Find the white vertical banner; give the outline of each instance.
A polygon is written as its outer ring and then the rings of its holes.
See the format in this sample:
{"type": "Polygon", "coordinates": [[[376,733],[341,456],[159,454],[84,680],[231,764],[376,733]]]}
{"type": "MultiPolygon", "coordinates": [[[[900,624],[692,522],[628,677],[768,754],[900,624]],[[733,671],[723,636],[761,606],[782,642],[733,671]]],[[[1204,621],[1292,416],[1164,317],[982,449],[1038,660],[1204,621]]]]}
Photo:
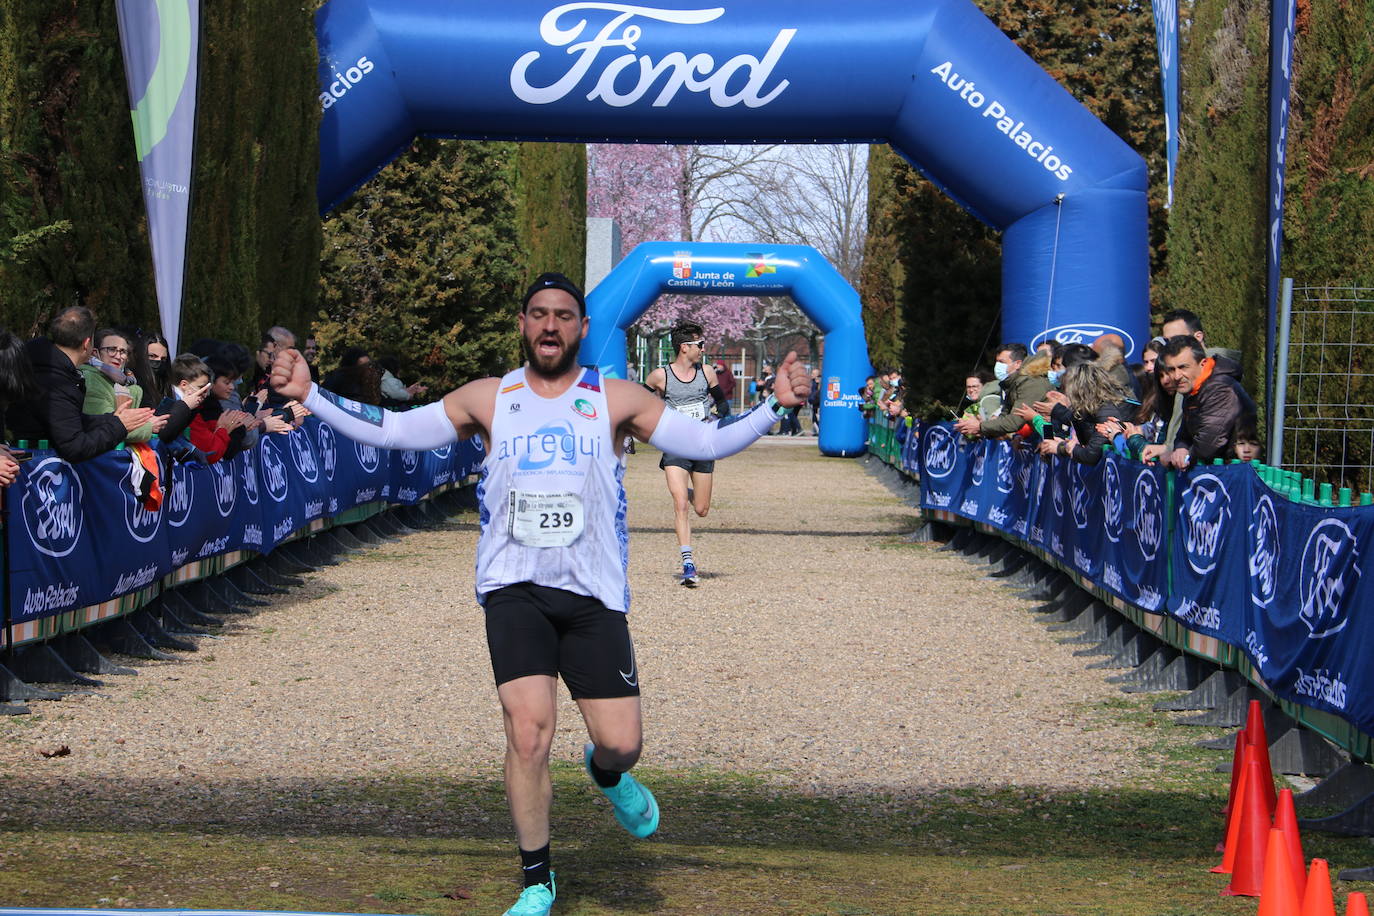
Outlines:
{"type": "Polygon", "coordinates": [[[136,149],[140,168],[162,330],[172,354],[177,352],[184,284],[197,91],[199,34],[199,0],[117,0],[116,4],[136,149]]]}

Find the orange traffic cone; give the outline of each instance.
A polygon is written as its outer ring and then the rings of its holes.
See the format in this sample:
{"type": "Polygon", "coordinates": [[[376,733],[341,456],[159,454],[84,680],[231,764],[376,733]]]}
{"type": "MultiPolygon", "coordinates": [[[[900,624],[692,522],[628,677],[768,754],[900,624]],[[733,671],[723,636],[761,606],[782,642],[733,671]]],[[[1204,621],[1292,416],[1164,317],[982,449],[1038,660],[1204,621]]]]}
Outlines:
{"type": "Polygon", "coordinates": [[[1242,727],[1235,735],[1235,745],[1231,770],[1231,778],[1227,801],[1222,814],[1228,818],[1236,802],[1241,772],[1243,768],[1243,750],[1246,744],[1245,731],[1242,727]]]}
{"type": "Polygon", "coordinates": [[[1306,886],[1305,857],[1302,849],[1291,789],[1284,788],[1279,793],[1274,819],[1274,827],[1283,831],[1285,842],[1285,853],[1289,861],[1295,888],[1300,899],[1304,894],[1306,886]]]}
{"type": "MultiPolygon", "coordinates": [[[[1266,806],[1262,781],[1261,767],[1256,754],[1251,751],[1247,764],[1238,835],[1235,847],[1231,883],[1222,891],[1223,895],[1257,896],[1261,893],[1271,819],[1266,806]]],[[[1228,843],[1227,855],[1231,854],[1232,843],[1228,843]]]]}
{"type": "Polygon", "coordinates": [[[1262,765],[1262,772],[1266,790],[1267,805],[1271,816],[1276,804],[1276,795],[1269,754],[1269,747],[1260,700],[1250,700],[1245,731],[1247,743],[1256,749],[1262,765]]]}
{"type": "Polygon", "coordinates": [[[1300,900],[1287,859],[1287,840],[1283,831],[1277,828],[1271,828],[1268,835],[1265,871],[1257,916],[1300,916],[1300,900]]]}
{"type": "Polygon", "coordinates": [[[1242,802],[1246,795],[1246,788],[1250,772],[1249,763],[1255,751],[1247,745],[1242,748],[1241,761],[1239,768],[1241,775],[1239,780],[1231,813],[1227,820],[1227,827],[1224,842],[1220,844],[1223,858],[1221,863],[1210,870],[1214,873],[1232,874],[1236,853],[1238,849],[1243,807],[1242,802]]]}
{"type": "Polygon", "coordinates": [[[1351,892],[1347,897],[1346,916],[1370,916],[1367,899],[1365,894],[1361,892],[1351,892]]]}
{"type": "Polygon", "coordinates": [[[1325,859],[1312,859],[1311,867],[1307,877],[1306,891],[1303,896],[1301,916],[1335,916],[1333,895],[1329,875],[1328,864],[1325,859]]]}

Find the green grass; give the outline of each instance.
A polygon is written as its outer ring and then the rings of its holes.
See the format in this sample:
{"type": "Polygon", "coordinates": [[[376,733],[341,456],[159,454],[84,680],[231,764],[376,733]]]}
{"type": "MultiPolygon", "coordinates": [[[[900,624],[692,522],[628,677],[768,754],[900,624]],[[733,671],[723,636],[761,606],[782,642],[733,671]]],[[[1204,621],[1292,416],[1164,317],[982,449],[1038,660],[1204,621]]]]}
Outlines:
{"type": "MultiPolygon", "coordinates": [[[[1192,746],[1215,731],[1183,728],[1149,709],[1155,697],[1124,697],[1082,709],[1084,716],[1108,715],[1143,734],[1150,779],[1112,791],[1057,792],[992,786],[909,795],[841,795],[801,791],[765,779],[698,769],[642,769],[665,811],[659,835],[640,843],[620,831],[575,764],[555,764],[554,863],[560,874],[559,916],[618,914],[800,914],[804,916],[985,916],[989,914],[1117,914],[1124,916],[1254,913],[1255,901],[1218,896],[1226,878],[1211,874],[1228,777],[1213,770],[1226,754],[1192,746]]],[[[515,857],[499,774],[493,771],[457,782],[421,772],[352,781],[270,780],[251,786],[261,802],[243,810],[221,803],[186,801],[186,785],[89,786],[88,801],[60,808],[25,807],[22,820],[0,811],[0,898],[9,905],[227,908],[446,914],[499,913],[515,898],[515,857]]],[[[1374,855],[1366,841],[1305,835],[1306,854],[1327,858],[1337,868],[1365,866],[1374,855]]],[[[0,784],[0,799],[32,797],[44,784],[0,784]]]]}

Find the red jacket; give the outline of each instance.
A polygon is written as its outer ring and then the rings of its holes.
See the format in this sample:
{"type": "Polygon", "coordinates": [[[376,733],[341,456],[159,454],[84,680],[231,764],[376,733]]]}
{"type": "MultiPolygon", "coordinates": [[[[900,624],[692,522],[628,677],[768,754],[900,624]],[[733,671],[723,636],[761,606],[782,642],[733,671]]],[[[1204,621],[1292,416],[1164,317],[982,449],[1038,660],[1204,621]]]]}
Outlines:
{"type": "Polygon", "coordinates": [[[193,445],[206,455],[208,461],[213,464],[223,457],[230,443],[230,432],[218,426],[218,419],[209,419],[198,411],[192,417],[189,428],[189,436],[193,445]]]}

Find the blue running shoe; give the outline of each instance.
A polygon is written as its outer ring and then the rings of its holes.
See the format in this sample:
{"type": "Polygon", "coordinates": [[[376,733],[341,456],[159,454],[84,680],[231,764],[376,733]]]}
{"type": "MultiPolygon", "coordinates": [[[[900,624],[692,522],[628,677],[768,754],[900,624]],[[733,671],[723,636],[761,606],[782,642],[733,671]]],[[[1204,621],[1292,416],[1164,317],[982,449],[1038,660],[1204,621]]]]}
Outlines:
{"type": "Polygon", "coordinates": [[[700,580],[694,562],[684,562],[681,583],[686,587],[695,588],[700,580]]]}
{"type": "MultiPolygon", "coordinates": [[[[647,838],[655,832],[659,824],[660,816],[659,808],[653,794],[628,773],[622,773],[618,784],[610,788],[596,787],[612,802],[616,819],[627,831],[638,838],[647,838]]],[[[584,765],[590,778],[592,757],[594,746],[591,742],[584,745],[584,765]]]]}
{"type": "Polygon", "coordinates": [[[551,908],[556,896],[556,889],[554,879],[554,873],[551,870],[549,883],[535,885],[525,888],[515,904],[505,912],[504,916],[549,916],[551,908]]]}

